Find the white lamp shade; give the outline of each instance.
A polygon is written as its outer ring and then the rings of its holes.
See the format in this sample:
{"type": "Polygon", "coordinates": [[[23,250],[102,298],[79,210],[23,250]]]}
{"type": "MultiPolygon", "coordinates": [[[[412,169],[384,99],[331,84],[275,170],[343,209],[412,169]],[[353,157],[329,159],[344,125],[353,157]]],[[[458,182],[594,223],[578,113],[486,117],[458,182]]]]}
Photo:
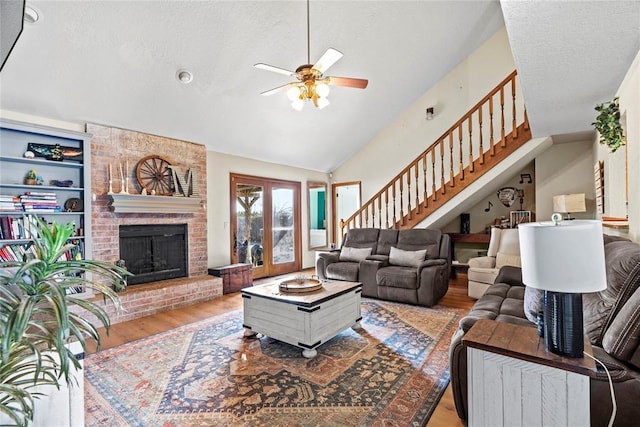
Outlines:
{"type": "Polygon", "coordinates": [[[294,101],[298,99],[300,99],[301,91],[299,87],[297,86],[291,86],[287,91],[287,95],[289,99],[289,100],[294,101]]]}
{"type": "Polygon", "coordinates": [[[316,92],[318,96],[322,98],[326,98],[329,95],[330,89],[328,85],[324,83],[320,83],[316,85],[316,92]]]}
{"type": "Polygon", "coordinates": [[[606,276],[602,225],[599,221],[581,220],[560,222],[557,226],[552,222],[544,222],[519,224],[519,231],[522,273],[524,285],[539,289],[550,291],[566,293],[584,293],[600,291],[606,289],[606,276]]]}
{"type": "Polygon", "coordinates": [[[301,111],[304,105],[304,101],[300,99],[295,99],[297,100],[292,101],[291,105],[295,110],[300,111],[301,111]]]}

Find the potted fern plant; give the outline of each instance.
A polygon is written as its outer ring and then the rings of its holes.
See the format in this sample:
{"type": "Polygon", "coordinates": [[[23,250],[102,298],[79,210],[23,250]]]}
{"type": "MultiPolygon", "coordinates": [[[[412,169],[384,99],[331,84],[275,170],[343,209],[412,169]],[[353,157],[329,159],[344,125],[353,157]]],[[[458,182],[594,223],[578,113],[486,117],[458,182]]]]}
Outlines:
{"type": "Polygon", "coordinates": [[[608,146],[612,152],[617,151],[621,146],[625,145],[625,136],[620,120],[619,98],[615,97],[611,102],[602,103],[597,105],[595,109],[598,113],[596,120],[592,124],[599,134],[599,142],[608,146]]]}
{"type": "Polygon", "coordinates": [[[29,426],[34,417],[34,399],[43,398],[42,393],[35,390],[37,386],[48,385],[59,387],[64,384],[74,385],[69,381],[74,371],[82,366],[68,347],[71,342],[78,342],[86,352],[86,339],[94,340],[99,348],[100,338],[97,328],[102,325],[108,333],[110,321],[107,313],[99,301],[78,298],[76,292],[78,288],[90,289],[119,309],[120,302],[114,290],[123,283],[128,271],[106,262],[77,259],[68,259],[65,255],[76,246],[68,242],[73,230],[73,223],[62,225],[55,222],[50,226],[37,217],[29,215],[24,219],[30,228],[32,239],[25,249],[22,260],[0,262],[0,419],[8,420],[18,426],[29,426]]]}

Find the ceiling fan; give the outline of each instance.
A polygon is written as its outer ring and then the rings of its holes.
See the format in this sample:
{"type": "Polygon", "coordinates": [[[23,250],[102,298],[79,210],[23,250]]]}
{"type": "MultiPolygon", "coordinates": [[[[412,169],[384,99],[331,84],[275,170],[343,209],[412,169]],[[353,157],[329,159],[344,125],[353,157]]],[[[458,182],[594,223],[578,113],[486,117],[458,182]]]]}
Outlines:
{"type": "Polygon", "coordinates": [[[293,71],[262,63],[253,65],[257,68],[282,74],[297,78],[298,81],[288,83],[261,93],[264,96],[269,96],[287,89],[287,94],[292,103],[293,109],[300,110],[304,107],[304,100],[310,100],[318,108],[322,109],[329,104],[327,97],[329,93],[329,85],[366,89],[369,80],[356,78],[328,76],[324,78],[324,73],[344,55],[334,48],[329,48],[314,65],[310,63],[310,45],[309,0],[307,0],[307,63],[299,66],[293,71]]]}

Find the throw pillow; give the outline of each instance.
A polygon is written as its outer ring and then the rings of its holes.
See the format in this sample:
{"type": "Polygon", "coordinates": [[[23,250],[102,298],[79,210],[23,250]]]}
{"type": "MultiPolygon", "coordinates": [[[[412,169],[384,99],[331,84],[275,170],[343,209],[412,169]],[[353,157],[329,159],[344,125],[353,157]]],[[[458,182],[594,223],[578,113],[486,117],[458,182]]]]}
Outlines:
{"type": "Polygon", "coordinates": [[[498,252],[496,256],[496,266],[495,268],[499,269],[503,266],[507,265],[511,266],[520,267],[521,265],[521,260],[520,255],[515,255],[498,252]]]}
{"type": "Polygon", "coordinates": [[[362,248],[346,247],[342,247],[339,258],[340,261],[351,262],[359,262],[365,260],[371,254],[372,248],[362,248]]]}
{"type": "Polygon", "coordinates": [[[400,266],[417,267],[424,261],[427,251],[428,250],[408,251],[400,249],[394,247],[390,248],[389,260],[390,264],[400,266]]]}
{"type": "Polygon", "coordinates": [[[539,289],[526,286],[524,296],[524,311],[527,319],[536,324],[538,323],[537,316],[538,312],[542,311],[543,297],[544,291],[539,289]]]}

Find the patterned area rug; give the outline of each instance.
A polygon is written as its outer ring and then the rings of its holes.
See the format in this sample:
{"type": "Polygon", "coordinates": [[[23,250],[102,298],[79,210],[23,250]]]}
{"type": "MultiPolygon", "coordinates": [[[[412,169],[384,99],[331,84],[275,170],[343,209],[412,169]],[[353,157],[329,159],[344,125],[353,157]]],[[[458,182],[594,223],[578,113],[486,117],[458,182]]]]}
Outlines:
{"type": "Polygon", "coordinates": [[[465,310],[436,307],[431,309],[362,298],[362,328],[346,330],[318,348],[318,355],[313,359],[304,359],[299,348],[268,338],[244,338],[242,326],[242,310],[237,310],[91,355],[85,361],[85,422],[87,426],[418,426],[426,424],[449,381],[447,352],[451,336],[465,310]]]}

